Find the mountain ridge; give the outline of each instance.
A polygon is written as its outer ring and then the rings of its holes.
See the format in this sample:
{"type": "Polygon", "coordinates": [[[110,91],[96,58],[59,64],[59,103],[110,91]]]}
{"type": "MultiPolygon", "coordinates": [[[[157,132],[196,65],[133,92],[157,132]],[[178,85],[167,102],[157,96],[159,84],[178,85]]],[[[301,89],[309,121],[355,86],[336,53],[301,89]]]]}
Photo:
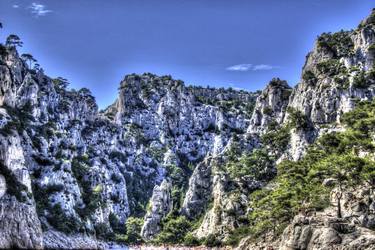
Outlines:
{"type": "MultiPolygon", "coordinates": [[[[262,192],[272,192],[282,185],[283,171],[281,167],[290,163],[290,169],[312,156],[309,148],[327,134],[339,133],[356,124],[347,122],[346,114],[352,114],[360,101],[371,101],[375,94],[374,44],[375,40],[375,11],[354,30],[349,32],[325,33],[319,37],[302,70],[301,82],[293,88],[278,78],[272,79],[261,93],[189,86],[168,76],[157,76],[149,73],[126,76],[120,84],[118,97],[114,103],[101,112],[88,89],[67,90],[67,81],[61,78],[51,79],[40,68],[32,69],[18,54],[14,45],[1,45],[0,72],[0,148],[2,192],[1,203],[0,246],[6,248],[109,248],[106,242],[115,240],[129,244],[175,244],[215,246],[224,244],[233,245],[239,244],[239,249],[261,249],[270,246],[282,249],[320,249],[334,245],[340,249],[363,247],[370,250],[375,242],[372,226],[373,216],[371,196],[366,185],[357,184],[369,200],[362,205],[368,210],[359,211],[360,225],[350,229],[353,234],[344,234],[342,227],[349,228],[349,222],[340,220],[327,224],[326,217],[334,212],[319,213],[318,223],[312,222],[294,211],[299,207],[288,206],[293,213],[286,217],[288,223],[273,222],[285,233],[272,235],[270,227],[259,222],[262,217],[266,223],[270,218],[264,215],[254,216],[261,206],[253,198],[258,194],[267,205],[267,197],[262,192]],[[252,229],[262,228],[262,240],[254,242],[252,229]]],[[[360,195],[356,194],[351,201],[348,197],[355,192],[349,188],[337,191],[333,185],[329,191],[344,196],[343,203],[357,206],[360,195]]],[[[328,177],[310,188],[323,188],[322,183],[330,181],[328,177]]],[[[331,205],[338,202],[334,198],[329,201],[331,205]]],[[[342,212],[353,212],[346,206],[342,212]]]]}

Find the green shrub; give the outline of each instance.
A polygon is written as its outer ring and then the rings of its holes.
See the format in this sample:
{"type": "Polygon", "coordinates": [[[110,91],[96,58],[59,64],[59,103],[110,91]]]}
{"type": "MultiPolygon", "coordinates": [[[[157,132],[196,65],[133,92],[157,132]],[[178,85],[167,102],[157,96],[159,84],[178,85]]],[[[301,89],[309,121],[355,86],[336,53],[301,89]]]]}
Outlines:
{"type": "Polygon", "coordinates": [[[341,122],[350,128],[351,128],[359,132],[363,133],[365,137],[369,137],[368,136],[370,132],[375,132],[375,102],[373,101],[362,101],[357,104],[357,108],[354,110],[343,114],[343,115],[340,120],[341,122]]]}
{"type": "Polygon", "coordinates": [[[319,36],[317,41],[318,47],[329,51],[333,53],[334,57],[340,57],[347,56],[353,53],[354,48],[354,44],[351,38],[350,37],[350,32],[344,31],[339,31],[341,32],[331,33],[324,33],[320,36],[319,36]]]}
{"type": "Polygon", "coordinates": [[[224,167],[228,172],[231,179],[236,179],[244,177],[248,177],[253,178],[257,180],[266,180],[271,178],[273,176],[269,176],[269,169],[272,169],[274,165],[273,164],[274,158],[270,157],[267,151],[263,149],[256,149],[250,154],[244,155],[240,157],[237,161],[231,161],[224,167]]]}
{"type": "Polygon", "coordinates": [[[10,195],[16,197],[16,199],[20,202],[24,202],[27,200],[27,196],[25,195],[27,191],[27,187],[23,184],[19,182],[15,174],[10,170],[2,163],[0,161],[0,175],[3,175],[5,179],[7,188],[6,192],[10,195]]]}
{"type": "Polygon", "coordinates": [[[353,77],[353,87],[357,88],[361,88],[364,89],[369,87],[370,86],[370,82],[368,80],[364,71],[362,71],[353,77]]]}
{"type": "Polygon", "coordinates": [[[46,189],[46,193],[49,194],[57,192],[61,192],[64,188],[64,185],[62,184],[52,184],[48,185],[45,189],[46,189]]]}
{"type": "Polygon", "coordinates": [[[123,235],[120,239],[126,243],[131,244],[139,244],[143,242],[143,240],[141,236],[141,231],[143,223],[143,219],[142,218],[130,217],[127,220],[125,225],[126,231],[125,235],[123,235]]]}
{"type": "Polygon", "coordinates": [[[321,74],[325,74],[328,76],[332,77],[341,73],[345,73],[346,72],[346,68],[345,67],[339,60],[334,59],[330,59],[319,63],[316,65],[317,69],[321,74]]]}
{"type": "Polygon", "coordinates": [[[14,133],[14,129],[18,127],[17,123],[16,123],[12,121],[8,121],[1,129],[0,127],[0,134],[6,137],[9,136],[10,136],[14,133]]]}
{"type": "Polygon", "coordinates": [[[127,159],[126,155],[124,153],[117,151],[111,151],[110,155],[109,153],[109,157],[111,160],[115,160],[116,159],[122,162],[125,162],[127,159]]]}
{"type": "Polygon", "coordinates": [[[190,232],[186,234],[184,238],[183,245],[190,246],[190,247],[197,246],[201,245],[202,243],[201,241],[190,232]]]}
{"type": "Polygon", "coordinates": [[[206,245],[208,247],[220,247],[222,244],[220,240],[213,234],[209,234],[204,241],[204,245],[206,245]]]}
{"type": "Polygon", "coordinates": [[[45,188],[39,186],[37,183],[33,182],[32,183],[32,189],[34,197],[36,204],[36,209],[39,216],[44,216],[44,214],[45,210],[49,209],[49,194],[47,193],[45,188]]]}
{"type": "Polygon", "coordinates": [[[334,82],[340,86],[341,87],[345,89],[348,89],[350,84],[349,79],[347,76],[342,77],[336,76],[334,78],[334,82]]]}
{"type": "Polygon", "coordinates": [[[316,78],[315,74],[312,71],[308,70],[304,72],[302,78],[305,82],[311,83],[315,83],[317,79],[316,78]]]}
{"type": "Polygon", "coordinates": [[[310,126],[307,116],[302,113],[302,112],[291,107],[288,107],[287,111],[289,115],[289,124],[292,128],[301,129],[308,129],[310,126]]]}
{"type": "Polygon", "coordinates": [[[153,241],[154,243],[159,244],[181,244],[184,242],[184,238],[187,233],[190,232],[191,228],[192,228],[192,224],[185,216],[181,216],[175,217],[172,215],[168,215],[167,217],[163,219],[162,224],[162,230],[153,241]]]}
{"type": "Polygon", "coordinates": [[[60,204],[55,205],[49,209],[49,213],[47,216],[47,220],[53,227],[59,231],[69,234],[71,233],[75,233],[81,230],[82,226],[77,220],[77,219],[72,216],[66,215],[65,211],[61,208],[60,204]]]}
{"type": "Polygon", "coordinates": [[[98,239],[107,240],[113,240],[115,239],[115,235],[114,234],[111,230],[107,225],[106,223],[99,223],[94,226],[96,234],[96,236],[98,239]]]}
{"type": "Polygon", "coordinates": [[[273,111],[270,107],[265,107],[263,110],[263,114],[268,115],[272,115],[273,111]]]}
{"type": "Polygon", "coordinates": [[[26,103],[21,107],[14,108],[6,105],[2,105],[7,111],[7,113],[11,116],[12,120],[7,123],[0,131],[0,133],[1,133],[6,136],[11,134],[13,129],[17,130],[20,133],[28,128],[31,122],[35,121],[34,117],[32,115],[33,106],[32,105],[30,101],[26,103]]]}
{"type": "Polygon", "coordinates": [[[37,163],[42,166],[49,166],[54,165],[54,161],[48,158],[41,155],[34,154],[33,157],[33,158],[35,161],[37,163]]]}
{"type": "Polygon", "coordinates": [[[246,226],[242,226],[232,231],[227,239],[224,243],[225,245],[236,246],[237,246],[240,241],[241,240],[245,237],[251,233],[250,227],[247,224],[246,226]]]}
{"type": "Polygon", "coordinates": [[[92,215],[99,207],[103,202],[101,196],[101,186],[99,185],[93,188],[90,183],[85,177],[89,175],[89,165],[87,156],[80,156],[73,158],[71,167],[72,167],[73,176],[75,177],[78,183],[82,195],[82,199],[85,204],[84,208],[76,207],[77,212],[82,218],[86,218],[92,215]]]}
{"type": "MultiPolygon", "coordinates": [[[[306,155],[300,161],[284,161],[279,164],[277,177],[273,181],[271,189],[261,189],[250,194],[250,205],[253,210],[249,213],[250,230],[249,234],[255,237],[266,232],[272,233],[275,237],[280,235],[296,214],[304,210],[321,210],[329,205],[329,195],[332,187],[323,186],[323,181],[328,178],[333,178],[339,191],[344,187],[354,187],[365,182],[375,188],[375,163],[373,159],[358,157],[359,151],[375,152],[374,144],[371,138],[375,131],[375,101],[365,101],[357,104],[356,109],[343,115],[340,121],[348,128],[343,132],[325,134],[314,143],[307,151],[306,155]]],[[[340,203],[337,203],[337,216],[341,217],[340,203]]]]}
{"type": "Polygon", "coordinates": [[[151,197],[154,186],[154,182],[153,180],[154,176],[151,175],[145,178],[144,174],[142,174],[138,169],[131,173],[125,173],[124,178],[125,176],[127,192],[129,203],[130,211],[133,211],[132,215],[136,217],[143,217],[146,212],[146,205],[149,201],[149,197],[151,197]]]}
{"type": "Polygon", "coordinates": [[[273,127],[271,123],[270,125],[267,132],[261,136],[261,140],[262,144],[266,146],[269,150],[279,152],[279,154],[286,150],[290,140],[290,128],[289,126],[285,126],[281,127],[277,125],[273,127]]]}
{"type": "Polygon", "coordinates": [[[166,166],[167,172],[168,177],[171,179],[173,188],[172,191],[173,209],[177,211],[180,207],[182,205],[184,192],[187,188],[188,184],[188,180],[193,170],[189,168],[189,164],[185,165],[186,164],[180,164],[180,166],[172,165],[168,165],[166,166]]]}
{"type": "Polygon", "coordinates": [[[111,175],[111,179],[114,183],[118,183],[117,184],[121,182],[121,176],[116,174],[117,173],[112,173],[111,175]]]}

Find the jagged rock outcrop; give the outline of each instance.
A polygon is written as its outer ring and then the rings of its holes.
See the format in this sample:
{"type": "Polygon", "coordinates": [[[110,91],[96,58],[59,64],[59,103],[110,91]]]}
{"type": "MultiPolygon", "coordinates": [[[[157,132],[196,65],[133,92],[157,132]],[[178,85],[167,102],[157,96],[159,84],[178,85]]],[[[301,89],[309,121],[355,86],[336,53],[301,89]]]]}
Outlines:
{"type": "Polygon", "coordinates": [[[31,196],[31,179],[28,170],[25,166],[24,152],[21,146],[20,138],[16,132],[6,137],[0,134],[0,175],[5,182],[3,183],[6,193],[0,199],[0,246],[3,248],[32,248],[39,249],[43,248],[42,231],[41,225],[35,207],[35,203],[31,196]]]}
{"type": "MultiPolygon", "coordinates": [[[[374,68],[373,69],[375,52],[371,47],[375,41],[375,36],[374,25],[372,19],[372,14],[368,19],[364,20],[357,30],[347,32],[343,31],[336,33],[324,33],[318,39],[312,51],[308,55],[302,73],[301,82],[294,88],[289,100],[288,107],[302,112],[312,125],[302,133],[294,133],[294,138],[288,153],[290,158],[297,160],[301,158],[307,146],[318,137],[320,133],[320,129],[328,125],[336,125],[333,123],[340,123],[340,118],[342,114],[351,110],[355,107],[355,102],[359,100],[367,100],[372,99],[375,93],[374,85],[375,81],[373,76],[374,68]]],[[[285,116],[284,123],[288,121],[288,112],[285,116]]]]}
{"type": "Polygon", "coordinates": [[[43,249],[43,237],[41,225],[33,204],[29,204],[18,201],[15,197],[11,197],[6,195],[0,199],[0,246],[5,249],[17,248],[36,249],[43,249]]]}
{"type": "Polygon", "coordinates": [[[272,122],[282,123],[284,119],[286,112],[286,108],[289,101],[289,97],[292,92],[292,88],[286,82],[279,79],[273,79],[266,87],[258,97],[255,106],[253,114],[251,118],[250,124],[247,131],[248,133],[263,134],[267,129],[268,125],[272,122]]]}
{"type": "Polygon", "coordinates": [[[44,245],[52,249],[108,249],[108,245],[105,243],[88,236],[84,234],[77,234],[73,236],[67,236],[66,234],[53,230],[44,233],[43,238],[44,245]]]}
{"type": "Polygon", "coordinates": [[[210,162],[214,160],[211,158],[207,158],[199,164],[198,164],[189,180],[189,189],[187,190],[181,210],[182,214],[183,214],[190,218],[194,219],[199,217],[205,210],[210,198],[212,198],[212,176],[211,169],[213,164],[210,162]]]}
{"type": "Polygon", "coordinates": [[[244,239],[237,248],[238,250],[243,249],[264,249],[271,248],[284,250],[299,249],[313,250],[324,249],[373,249],[375,245],[374,218],[375,214],[373,196],[368,186],[363,186],[354,190],[349,189],[342,195],[342,206],[343,218],[337,218],[337,205],[336,194],[337,190],[331,191],[331,206],[320,212],[312,210],[298,214],[284,231],[280,239],[276,239],[269,235],[262,238],[257,241],[250,239],[244,239]]]}
{"type": "MultiPolygon", "coordinates": [[[[372,249],[375,245],[375,232],[373,231],[375,222],[374,217],[375,213],[374,206],[375,204],[368,187],[363,187],[356,190],[349,190],[344,193],[342,206],[343,218],[337,218],[336,213],[337,207],[331,207],[322,212],[312,212],[309,214],[296,216],[291,224],[285,230],[282,236],[282,240],[280,245],[280,249],[329,249],[333,248],[340,249],[372,249]]],[[[335,191],[333,191],[331,197],[331,204],[337,204],[335,191]]]]}
{"type": "Polygon", "coordinates": [[[195,232],[195,235],[199,238],[203,238],[209,235],[214,235],[220,239],[224,239],[228,234],[231,230],[235,229],[238,225],[237,219],[245,214],[245,208],[248,201],[246,195],[244,195],[240,192],[228,192],[229,185],[229,181],[227,176],[221,173],[215,173],[213,178],[212,189],[212,205],[211,207],[204,216],[203,220],[199,227],[195,232]]]}
{"type": "Polygon", "coordinates": [[[154,191],[153,189],[153,194],[150,200],[150,208],[145,217],[145,218],[141,233],[142,237],[148,240],[152,239],[160,230],[160,225],[161,219],[171,212],[173,207],[173,203],[171,195],[172,184],[165,180],[159,186],[155,186],[154,191]]]}

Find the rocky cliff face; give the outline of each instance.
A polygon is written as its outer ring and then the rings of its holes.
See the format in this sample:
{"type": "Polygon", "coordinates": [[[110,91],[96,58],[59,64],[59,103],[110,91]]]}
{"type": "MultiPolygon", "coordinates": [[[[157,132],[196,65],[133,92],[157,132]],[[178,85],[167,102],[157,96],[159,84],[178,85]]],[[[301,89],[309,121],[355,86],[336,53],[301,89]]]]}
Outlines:
{"type": "Polygon", "coordinates": [[[283,123],[286,112],[286,108],[289,102],[289,98],[293,89],[286,82],[279,79],[273,79],[266,87],[258,97],[256,103],[249,127],[248,128],[247,133],[261,134],[265,132],[271,122],[283,123]]]}
{"type": "Polygon", "coordinates": [[[153,189],[153,194],[150,200],[150,209],[146,214],[144,223],[142,229],[141,234],[146,240],[150,240],[152,237],[160,232],[160,228],[161,220],[172,211],[173,207],[173,203],[172,199],[171,194],[172,185],[165,180],[159,186],[155,186],[154,191],[153,189]]]}
{"type": "MultiPolygon", "coordinates": [[[[296,249],[373,249],[375,245],[374,220],[374,208],[373,195],[370,190],[369,186],[362,186],[355,189],[350,189],[346,190],[343,195],[342,206],[343,218],[337,218],[336,213],[337,207],[331,206],[320,212],[312,210],[297,215],[284,231],[280,238],[274,241],[270,235],[263,237],[258,241],[249,238],[245,238],[236,249],[265,249],[272,248],[285,250],[296,249]]],[[[337,204],[336,195],[337,189],[331,193],[330,200],[331,204],[337,204]]]]}
{"type": "Polygon", "coordinates": [[[158,214],[159,206],[163,209],[170,200],[162,195],[168,175],[167,168],[188,168],[188,164],[196,164],[207,156],[220,154],[234,134],[244,133],[247,129],[256,95],[249,92],[219,89],[205,89],[198,87],[187,87],[180,81],[148,74],[127,76],[121,84],[119,97],[113,106],[99,113],[94,99],[88,89],[67,90],[65,79],[51,79],[40,70],[30,70],[18,55],[14,47],[7,47],[1,58],[1,143],[2,175],[5,180],[2,201],[3,210],[10,207],[15,208],[2,214],[2,246],[12,246],[36,248],[58,246],[53,243],[59,237],[60,246],[71,247],[73,241],[69,241],[69,235],[79,233],[104,238],[116,228],[124,224],[128,216],[145,216],[147,204],[151,198],[152,209],[146,216],[143,234],[147,239],[157,232],[158,223],[170,208],[158,214]],[[17,225],[16,217],[28,226],[17,225]],[[62,232],[58,237],[54,229],[62,232]]]}
{"type": "Polygon", "coordinates": [[[305,115],[312,126],[302,134],[294,133],[294,138],[290,150],[290,157],[296,160],[300,158],[303,154],[304,148],[319,135],[320,131],[329,124],[339,123],[342,114],[353,109],[356,101],[372,99],[374,95],[374,80],[373,75],[374,51],[372,47],[375,41],[375,34],[371,17],[362,22],[358,29],[348,32],[343,31],[336,33],[326,33],[321,35],[318,39],[314,47],[313,51],[308,54],[306,62],[303,68],[301,81],[294,89],[289,102],[288,107],[301,111],[305,115]]]}
{"type": "MultiPolygon", "coordinates": [[[[117,100],[104,111],[99,111],[94,99],[88,89],[68,90],[65,78],[52,79],[39,69],[30,69],[20,57],[14,47],[1,45],[0,70],[0,247],[43,248],[59,248],[106,247],[104,241],[114,239],[114,235],[124,234],[131,225],[124,226],[129,217],[143,218],[140,235],[145,241],[165,240],[170,243],[171,232],[165,230],[179,229],[183,220],[184,230],[189,230],[190,239],[205,240],[206,244],[212,244],[212,240],[227,241],[233,231],[246,225],[248,213],[252,210],[249,194],[264,187],[276,174],[276,163],[286,159],[297,160],[302,158],[308,146],[324,133],[341,130],[340,117],[355,107],[358,100],[370,100],[374,97],[375,12],[354,31],[322,34],[307,58],[300,82],[293,89],[280,79],[273,79],[261,93],[187,86],[181,81],[149,74],[126,76],[121,83],[117,100]]],[[[307,217],[296,217],[286,229],[281,239],[254,243],[244,240],[239,248],[261,248],[271,244],[282,249],[321,249],[331,245],[356,247],[363,243],[370,248],[374,243],[373,222],[373,193],[367,193],[366,209],[353,210],[355,202],[344,212],[359,215],[359,225],[349,226],[347,221],[330,220],[330,210],[307,217]]],[[[184,235],[180,235],[179,243],[184,243],[184,235]]]]}

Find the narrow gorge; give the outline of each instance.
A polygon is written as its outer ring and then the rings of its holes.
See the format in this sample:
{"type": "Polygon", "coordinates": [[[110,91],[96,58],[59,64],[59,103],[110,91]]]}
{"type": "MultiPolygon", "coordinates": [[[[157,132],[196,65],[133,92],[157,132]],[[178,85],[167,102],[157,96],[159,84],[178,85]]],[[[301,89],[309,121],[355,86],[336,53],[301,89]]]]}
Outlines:
{"type": "Polygon", "coordinates": [[[48,77],[40,67],[31,67],[26,57],[19,55],[16,44],[11,41],[0,45],[0,248],[57,249],[106,249],[117,244],[125,246],[152,246],[219,247],[231,249],[375,249],[375,86],[375,10],[353,30],[321,34],[308,55],[298,84],[292,88],[285,80],[273,78],[263,91],[251,92],[241,90],[192,86],[168,76],[158,76],[150,73],[126,75],[120,84],[117,99],[106,109],[100,111],[89,89],[71,90],[66,79],[48,77]]]}

